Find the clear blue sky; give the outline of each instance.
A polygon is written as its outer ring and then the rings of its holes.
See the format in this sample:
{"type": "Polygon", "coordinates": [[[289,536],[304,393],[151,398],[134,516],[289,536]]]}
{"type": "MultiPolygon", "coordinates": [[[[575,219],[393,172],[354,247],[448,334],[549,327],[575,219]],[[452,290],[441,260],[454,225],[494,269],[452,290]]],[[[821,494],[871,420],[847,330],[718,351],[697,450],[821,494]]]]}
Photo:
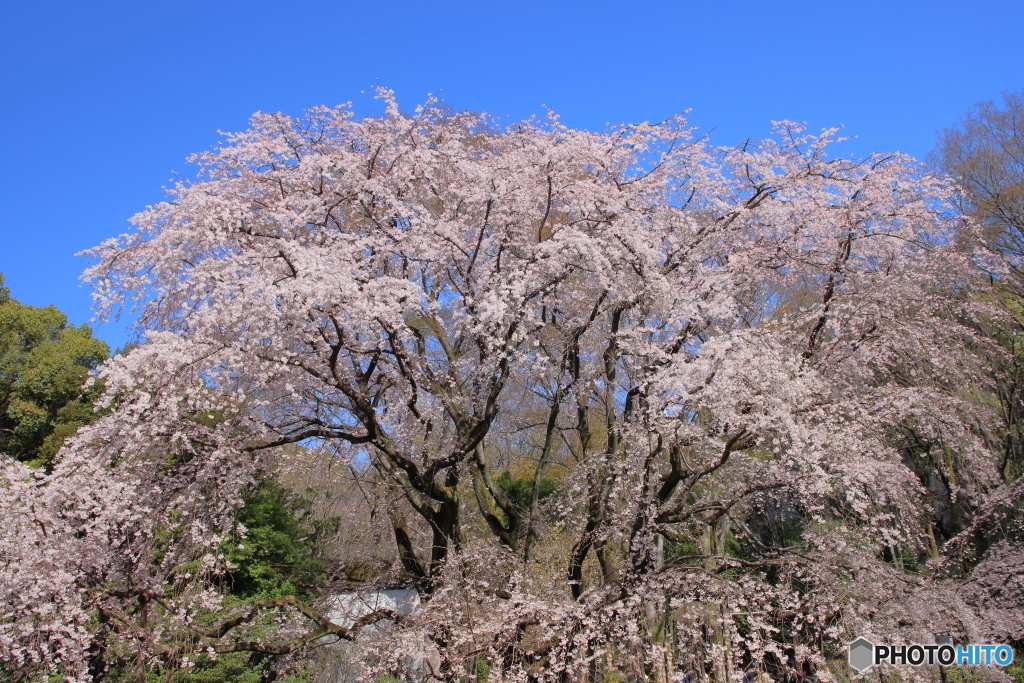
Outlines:
{"type": "MultiPolygon", "coordinates": [[[[32,305],[56,304],[77,324],[90,319],[90,292],[76,281],[87,261],[72,254],[128,229],[127,218],[160,198],[173,173],[191,174],[184,157],[218,142],[217,130],[242,130],[254,110],[300,113],[308,105],[355,101],[359,114],[378,114],[380,105],[365,94],[378,82],[396,90],[402,106],[410,109],[429,93],[438,93],[453,106],[524,118],[551,105],[568,125],[598,130],[608,122],[658,120],[688,108],[691,122],[715,131],[712,140],[724,145],[767,134],[772,119],[807,121],[813,129],[838,125],[857,137],[842,150],[856,155],[897,150],[922,158],[932,146],[936,129],[950,125],[974,102],[1024,88],[1024,3],[1020,0],[701,1],[440,2],[317,0],[132,2],[7,0],[0,4],[0,199],[0,266],[15,297],[32,305]]],[[[97,335],[118,347],[127,339],[123,323],[99,326],[97,335]]]]}

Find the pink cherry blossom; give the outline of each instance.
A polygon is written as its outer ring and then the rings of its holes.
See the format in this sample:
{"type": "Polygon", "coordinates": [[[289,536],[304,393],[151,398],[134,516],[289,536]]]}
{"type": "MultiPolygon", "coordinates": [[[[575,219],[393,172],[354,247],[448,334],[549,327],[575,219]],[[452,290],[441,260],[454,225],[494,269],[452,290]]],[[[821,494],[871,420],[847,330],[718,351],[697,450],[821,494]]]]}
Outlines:
{"type": "Polygon", "coordinates": [[[0,660],[6,666],[90,681],[98,633],[122,656],[148,667],[183,666],[203,652],[250,649],[279,653],[328,635],[347,639],[380,618],[396,623],[374,634],[395,657],[366,661],[373,671],[392,671],[399,655],[428,643],[437,652],[437,677],[453,680],[487,658],[493,681],[580,680],[614,661],[667,679],[699,666],[723,678],[747,656],[793,651],[829,678],[825,655],[859,635],[932,643],[937,633],[978,640],[1024,637],[1019,534],[980,550],[975,540],[1020,500],[1021,485],[1004,482],[992,447],[986,356],[999,351],[978,329],[998,315],[988,291],[1001,266],[951,204],[951,188],[899,154],[856,160],[828,156],[837,131],[809,134],[796,124],[779,122],[771,138],[728,149],[713,148],[680,118],[593,133],[567,128],[555,118],[501,126],[480,115],[444,112],[432,102],[405,116],[385,90],[386,115],[357,121],[347,107],[312,109],[303,119],[257,113],[250,128],[195,158],[203,172],[133,219],[137,229],[94,248],[88,273],[103,315],[137,304],[144,344],[102,367],[111,414],[79,432],[46,475],[9,460],[0,464],[0,660]],[[395,543],[393,572],[420,590],[421,606],[409,617],[379,613],[349,629],[326,619],[330,606],[284,601],[258,604],[220,635],[196,626],[195,614],[223,609],[214,579],[226,569],[219,545],[232,532],[243,492],[272,468],[295,466],[286,444],[302,444],[348,466],[380,507],[372,522],[395,543]],[[926,572],[897,567],[893,547],[925,552],[925,483],[907,466],[902,435],[909,429],[960,460],[955,494],[971,500],[979,515],[926,572]],[[803,532],[793,546],[770,545],[749,525],[768,519],[799,521],[803,532]],[[535,482],[528,506],[517,504],[497,482],[500,471],[518,463],[535,482]],[[270,612],[278,616],[279,638],[255,642],[246,625],[270,612]],[[558,484],[543,501],[537,492],[545,477],[558,484]]]}

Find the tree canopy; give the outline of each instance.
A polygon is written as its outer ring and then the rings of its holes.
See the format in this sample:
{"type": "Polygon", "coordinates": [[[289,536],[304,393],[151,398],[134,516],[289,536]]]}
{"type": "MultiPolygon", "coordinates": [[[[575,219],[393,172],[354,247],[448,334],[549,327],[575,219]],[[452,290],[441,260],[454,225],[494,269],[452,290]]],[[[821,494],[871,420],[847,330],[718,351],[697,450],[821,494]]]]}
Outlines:
{"type": "Polygon", "coordinates": [[[897,154],[851,160],[828,155],[836,131],[813,134],[783,122],[770,138],[727,149],[712,148],[679,118],[594,133],[566,128],[556,118],[499,126],[485,117],[427,105],[406,116],[385,90],[386,115],[357,121],[348,108],[315,108],[302,119],[263,113],[213,152],[195,156],[203,174],[135,218],[137,231],[98,246],[89,274],[105,311],[135,300],[147,342],[102,366],[108,414],[76,434],[45,475],[12,461],[3,463],[1,659],[84,680],[97,615],[145,667],[168,668],[200,652],[289,653],[323,638],[351,639],[376,620],[396,624],[375,634],[392,656],[366,660],[375,672],[401,675],[398,656],[426,641],[438,654],[437,677],[451,681],[485,667],[493,681],[584,680],[610,657],[668,678],[677,666],[700,667],[723,681],[734,666],[786,650],[824,672],[827,653],[856,635],[880,634],[916,643],[946,633],[978,642],[1024,638],[1019,480],[1008,479],[994,438],[986,359],[1001,351],[978,327],[999,315],[988,274],[1008,272],[975,222],[956,213],[954,188],[897,154]],[[236,511],[255,481],[295,460],[289,443],[316,450],[349,474],[364,503],[350,509],[352,522],[381,528],[393,542],[395,564],[378,585],[414,585],[423,605],[407,618],[384,610],[342,624],[295,597],[260,600],[233,611],[223,606],[217,583],[230,569],[220,546],[237,528],[236,511]],[[930,491],[971,504],[948,538],[936,537],[930,491]]]}
{"type": "Polygon", "coordinates": [[[108,345],[93,337],[89,326],[68,325],[66,316],[53,306],[38,308],[22,304],[11,297],[0,273],[0,452],[37,465],[49,465],[64,439],[93,419],[92,401],[99,393],[98,388],[91,391],[82,389],[88,376],[109,354],[108,345]]]}

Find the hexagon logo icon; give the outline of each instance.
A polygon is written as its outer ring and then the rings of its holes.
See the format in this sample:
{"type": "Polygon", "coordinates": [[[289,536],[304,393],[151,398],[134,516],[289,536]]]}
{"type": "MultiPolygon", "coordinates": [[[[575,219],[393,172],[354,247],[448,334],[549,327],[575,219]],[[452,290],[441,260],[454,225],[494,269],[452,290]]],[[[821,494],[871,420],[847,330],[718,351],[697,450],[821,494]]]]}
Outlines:
{"type": "Polygon", "coordinates": [[[848,662],[851,667],[862,673],[873,666],[874,662],[874,644],[863,637],[860,637],[848,645],[848,662]]]}

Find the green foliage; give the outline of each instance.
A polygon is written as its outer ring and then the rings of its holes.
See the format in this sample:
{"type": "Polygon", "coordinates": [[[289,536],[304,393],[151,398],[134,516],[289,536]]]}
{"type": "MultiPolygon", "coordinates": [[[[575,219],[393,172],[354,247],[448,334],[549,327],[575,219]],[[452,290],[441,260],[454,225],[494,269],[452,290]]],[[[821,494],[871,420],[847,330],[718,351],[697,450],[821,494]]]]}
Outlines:
{"type": "MultiPolygon", "coordinates": [[[[703,561],[700,558],[710,553],[716,555],[724,555],[741,558],[748,558],[752,556],[749,550],[742,545],[732,529],[726,529],[720,540],[720,548],[702,547],[701,543],[695,540],[677,541],[665,541],[665,562],[678,561],[678,558],[691,557],[686,563],[693,564],[699,564],[703,561]]],[[[713,542],[717,544],[719,541],[712,541],[710,532],[705,539],[709,543],[713,542]]]]}
{"type": "MultiPolygon", "coordinates": [[[[696,541],[687,540],[685,541],[666,541],[665,550],[665,561],[672,561],[679,557],[690,556],[697,556],[702,554],[701,548],[696,541]]],[[[691,563],[697,560],[690,560],[691,563]]]]}
{"type": "Polygon", "coordinates": [[[218,656],[216,660],[210,660],[205,657],[201,658],[196,666],[176,672],[172,678],[173,683],[237,683],[259,683],[263,678],[263,671],[259,668],[253,667],[250,661],[253,657],[248,653],[232,653],[218,656]]]}
{"type": "MultiPolygon", "coordinates": [[[[1024,655],[1019,655],[1011,665],[1005,668],[1005,672],[1012,677],[1015,683],[1024,683],[1024,655]]],[[[1018,654],[1021,649],[1017,649],[1018,654]]]]}
{"type": "MultiPolygon", "coordinates": [[[[172,683],[261,683],[272,680],[276,683],[314,683],[315,675],[311,673],[287,673],[283,675],[272,675],[265,666],[269,658],[242,652],[218,655],[214,660],[205,655],[196,656],[194,665],[174,672],[171,679],[172,683]]],[[[166,683],[166,672],[147,672],[146,683],[166,683]]],[[[134,679],[133,675],[121,674],[121,680],[126,682],[134,679]]]]}
{"type": "MultiPolygon", "coordinates": [[[[260,683],[264,680],[262,671],[249,665],[249,653],[232,653],[217,656],[216,660],[211,660],[205,655],[196,658],[195,665],[172,672],[171,683],[260,683]]],[[[110,678],[121,683],[127,683],[136,679],[134,673],[126,669],[115,672],[110,678]]],[[[145,678],[146,683],[166,683],[166,672],[148,671],[145,678]]]]}
{"type": "Polygon", "coordinates": [[[238,512],[237,519],[247,528],[246,537],[230,544],[225,550],[229,562],[236,567],[229,575],[228,590],[234,595],[247,599],[264,599],[292,595],[302,600],[315,598],[316,586],[326,570],[326,563],[316,556],[320,538],[331,524],[312,520],[310,513],[311,503],[288,490],[269,477],[245,498],[245,506],[238,512]]]}
{"type": "Polygon", "coordinates": [[[38,308],[22,304],[11,297],[0,274],[0,451],[33,465],[48,467],[65,439],[75,433],[78,428],[95,420],[97,416],[92,410],[92,404],[102,390],[98,383],[84,390],[83,385],[90,374],[109,354],[108,345],[93,337],[90,327],[68,325],[66,316],[53,306],[38,308]]]}
{"type": "MultiPolygon", "coordinates": [[[[984,683],[991,680],[991,674],[989,670],[984,667],[976,666],[950,666],[945,668],[946,677],[946,683],[984,683]]],[[[1013,677],[1012,666],[1004,670],[1013,677]]],[[[1015,676],[1015,681],[1020,681],[1021,679],[1015,676]]]]}
{"type": "MultiPolygon", "coordinates": [[[[509,470],[505,470],[493,481],[508,499],[521,510],[529,510],[533,488],[533,478],[515,478],[509,470]]],[[[543,477],[540,482],[539,500],[543,500],[552,494],[557,489],[557,482],[543,477]]]]}
{"type": "MultiPolygon", "coordinates": [[[[332,528],[333,521],[324,522],[312,519],[309,501],[288,490],[270,476],[245,497],[245,505],[235,516],[247,529],[244,538],[235,538],[224,546],[224,554],[233,567],[223,585],[229,601],[245,601],[274,598],[291,595],[305,601],[313,601],[328,565],[318,555],[323,534],[332,528]]],[[[273,671],[274,657],[252,653],[241,652],[217,656],[215,660],[201,654],[194,659],[195,665],[173,672],[172,683],[256,683],[272,680],[282,683],[313,683],[314,674],[306,672],[296,672],[286,675],[273,671]]],[[[154,673],[147,676],[147,683],[163,683],[165,673],[154,673]]],[[[122,680],[132,680],[127,675],[122,680]]]]}

